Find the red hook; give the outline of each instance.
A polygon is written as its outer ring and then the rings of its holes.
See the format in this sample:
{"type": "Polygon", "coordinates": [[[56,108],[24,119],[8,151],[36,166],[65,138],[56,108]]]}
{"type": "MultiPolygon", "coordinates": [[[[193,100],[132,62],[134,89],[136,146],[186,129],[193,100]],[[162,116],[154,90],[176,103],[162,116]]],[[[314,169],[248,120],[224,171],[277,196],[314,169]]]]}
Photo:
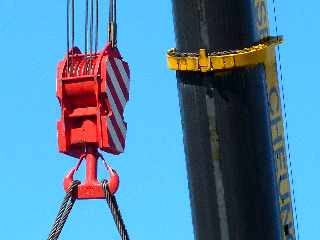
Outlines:
{"type": "Polygon", "coordinates": [[[92,153],[83,154],[80,159],[76,166],[68,172],[64,179],[64,188],[67,192],[72,183],[75,172],[78,170],[81,164],[84,159],[86,160],[86,177],[84,182],[79,185],[74,197],[77,199],[105,199],[105,194],[103,190],[102,185],[97,178],[97,161],[100,155],[102,159],[105,166],[109,173],[110,177],[108,181],[108,186],[111,193],[115,194],[118,189],[119,185],[119,177],[116,171],[110,167],[99,153],[92,153]]]}

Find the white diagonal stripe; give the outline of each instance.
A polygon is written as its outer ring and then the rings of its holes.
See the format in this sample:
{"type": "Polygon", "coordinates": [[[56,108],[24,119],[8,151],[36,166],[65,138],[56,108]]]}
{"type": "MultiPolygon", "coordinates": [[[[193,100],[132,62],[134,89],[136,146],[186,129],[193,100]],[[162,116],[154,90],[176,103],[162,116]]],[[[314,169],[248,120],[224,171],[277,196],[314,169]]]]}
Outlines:
{"type": "Polygon", "coordinates": [[[122,117],[121,117],[117,107],[111,94],[110,89],[106,89],[107,97],[111,106],[112,111],[115,117],[117,123],[120,129],[123,136],[124,138],[126,134],[126,128],[123,122],[123,121],[122,117]]]}
{"type": "Polygon", "coordinates": [[[128,91],[129,93],[130,86],[129,77],[127,73],[124,68],[123,63],[120,59],[114,58],[116,59],[114,59],[118,69],[119,69],[120,73],[125,84],[128,91]]]}
{"type": "Polygon", "coordinates": [[[109,61],[108,60],[107,67],[107,71],[109,75],[117,95],[119,99],[122,106],[123,109],[126,103],[126,100],[124,96],[120,86],[119,85],[117,78],[115,75],[115,74],[109,61]]]}
{"type": "Polygon", "coordinates": [[[112,139],[114,143],[116,148],[119,152],[123,152],[123,149],[121,144],[116,133],[113,125],[110,119],[108,118],[107,117],[107,122],[109,131],[112,139]]]}

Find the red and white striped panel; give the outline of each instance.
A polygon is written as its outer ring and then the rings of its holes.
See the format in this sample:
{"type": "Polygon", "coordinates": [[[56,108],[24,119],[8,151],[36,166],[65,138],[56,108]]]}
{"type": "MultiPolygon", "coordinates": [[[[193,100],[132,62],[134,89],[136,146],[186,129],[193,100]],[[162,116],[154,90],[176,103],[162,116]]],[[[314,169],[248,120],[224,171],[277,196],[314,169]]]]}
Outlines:
{"type": "Polygon", "coordinates": [[[107,133],[110,140],[110,146],[120,153],[124,151],[127,126],[126,122],[124,120],[123,115],[124,109],[126,104],[129,99],[130,77],[129,67],[127,63],[119,59],[111,57],[107,57],[106,61],[107,77],[107,85],[106,89],[107,99],[112,112],[108,114],[107,121],[107,133]]]}

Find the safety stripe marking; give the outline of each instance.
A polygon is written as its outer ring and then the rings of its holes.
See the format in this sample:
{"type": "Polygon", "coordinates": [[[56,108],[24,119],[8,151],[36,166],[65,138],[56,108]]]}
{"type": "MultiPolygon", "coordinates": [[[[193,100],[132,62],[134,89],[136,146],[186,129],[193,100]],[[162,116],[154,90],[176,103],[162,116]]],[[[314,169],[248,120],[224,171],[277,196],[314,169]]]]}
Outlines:
{"type": "Polygon", "coordinates": [[[112,112],[118,125],[120,130],[121,130],[122,135],[125,136],[126,134],[126,128],[124,124],[123,119],[120,114],[112,96],[109,87],[106,91],[109,102],[111,106],[112,112]]]}
{"type": "Polygon", "coordinates": [[[114,59],[118,69],[119,69],[122,79],[125,84],[128,91],[128,93],[130,88],[129,77],[127,73],[121,60],[119,59],[114,59]]]}
{"type": "Polygon", "coordinates": [[[120,142],[116,133],[113,125],[110,119],[108,117],[107,122],[109,131],[113,142],[114,142],[116,149],[120,151],[121,152],[123,152],[123,148],[120,142]]]}
{"type": "Polygon", "coordinates": [[[107,67],[107,71],[111,80],[113,86],[119,99],[123,109],[127,101],[126,100],[122,91],[122,90],[119,85],[117,77],[116,77],[114,72],[109,61],[108,60],[107,67]]]}
{"type": "Polygon", "coordinates": [[[125,142],[124,136],[123,136],[119,127],[114,116],[112,116],[108,119],[110,119],[114,127],[115,133],[116,133],[120,143],[121,143],[122,147],[123,148],[124,148],[125,142]]]}
{"type": "Polygon", "coordinates": [[[118,82],[121,89],[124,95],[124,97],[127,101],[129,98],[129,93],[125,83],[124,84],[124,80],[123,80],[120,72],[115,62],[115,59],[109,59],[110,64],[113,70],[115,75],[117,78],[117,82],[118,82]]]}

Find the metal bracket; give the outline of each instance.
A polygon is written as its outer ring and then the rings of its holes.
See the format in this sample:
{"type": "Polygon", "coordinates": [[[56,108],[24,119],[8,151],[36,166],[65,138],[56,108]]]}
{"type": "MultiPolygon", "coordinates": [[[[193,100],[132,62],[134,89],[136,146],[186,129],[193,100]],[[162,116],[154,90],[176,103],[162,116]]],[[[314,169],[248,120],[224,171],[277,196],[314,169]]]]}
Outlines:
{"type": "Polygon", "coordinates": [[[198,53],[183,53],[179,52],[175,49],[169,50],[167,54],[167,61],[169,69],[179,71],[189,71],[206,72],[223,70],[227,70],[237,68],[252,66],[265,63],[268,61],[268,57],[272,55],[270,51],[274,52],[274,47],[282,43],[284,38],[281,36],[277,36],[275,37],[269,37],[262,40],[258,43],[250,47],[238,50],[234,50],[228,51],[208,53],[205,49],[200,49],[198,53]]]}

